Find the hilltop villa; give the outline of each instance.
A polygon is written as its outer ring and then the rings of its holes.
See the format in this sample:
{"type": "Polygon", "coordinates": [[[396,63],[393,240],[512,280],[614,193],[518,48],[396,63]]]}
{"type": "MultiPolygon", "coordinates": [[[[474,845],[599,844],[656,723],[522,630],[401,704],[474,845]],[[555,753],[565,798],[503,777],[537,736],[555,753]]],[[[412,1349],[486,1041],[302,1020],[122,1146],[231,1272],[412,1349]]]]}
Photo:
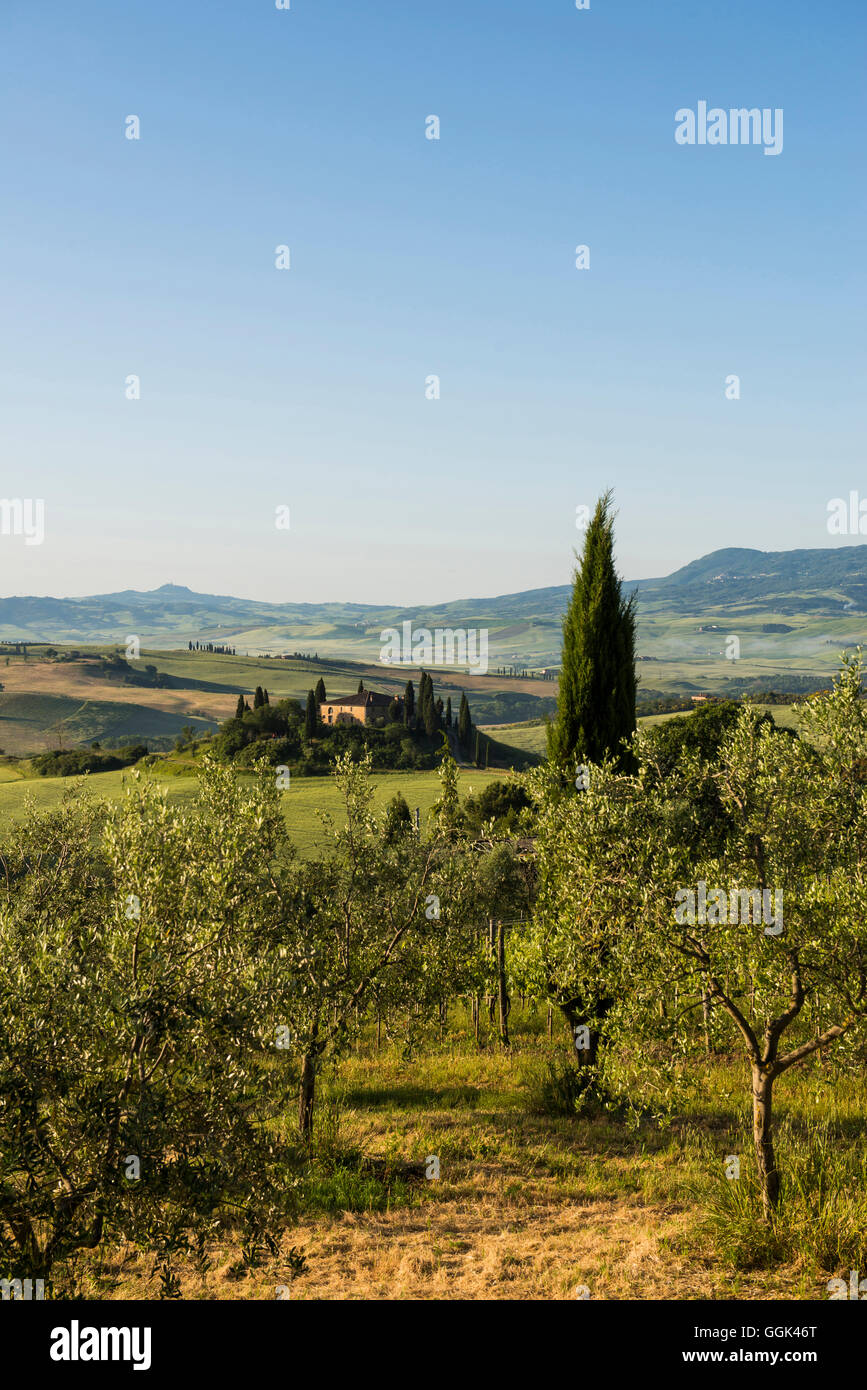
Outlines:
{"type": "MultiPolygon", "coordinates": [[[[330,700],[320,703],[320,716],[323,724],[354,723],[369,725],[385,718],[393,697],[366,690],[357,694],[330,700]]],[[[398,697],[398,703],[402,706],[403,700],[398,697]]]]}

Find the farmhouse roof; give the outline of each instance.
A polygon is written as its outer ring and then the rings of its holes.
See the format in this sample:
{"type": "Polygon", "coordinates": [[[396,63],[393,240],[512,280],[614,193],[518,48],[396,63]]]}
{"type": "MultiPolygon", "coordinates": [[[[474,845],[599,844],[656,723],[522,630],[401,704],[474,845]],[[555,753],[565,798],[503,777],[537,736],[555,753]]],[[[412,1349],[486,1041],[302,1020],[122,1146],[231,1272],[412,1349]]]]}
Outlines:
{"type": "Polygon", "coordinates": [[[322,702],[330,707],[335,706],[349,707],[354,706],[385,705],[391,705],[392,697],[375,692],[365,690],[359,693],[322,702]]]}

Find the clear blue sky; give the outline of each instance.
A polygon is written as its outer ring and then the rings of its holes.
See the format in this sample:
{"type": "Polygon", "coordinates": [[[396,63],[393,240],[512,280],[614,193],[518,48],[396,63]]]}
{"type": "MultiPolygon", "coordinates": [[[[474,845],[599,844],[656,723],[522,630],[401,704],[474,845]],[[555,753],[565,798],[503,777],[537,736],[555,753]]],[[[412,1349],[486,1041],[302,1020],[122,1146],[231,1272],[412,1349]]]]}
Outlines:
{"type": "Polygon", "coordinates": [[[567,582],[577,541],[574,509],[613,485],[618,508],[618,561],[627,579],[659,575],[721,545],[781,549],[828,545],[826,502],[855,488],[867,497],[864,437],[866,7],[862,0],[592,0],[589,12],[566,0],[294,0],[288,12],[268,0],[89,0],[83,5],[4,0],[0,57],[2,496],[45,498],[47,535],[41,547],[0,535],[0,592],[71,595],[174,584],[265,599],[431,602],[567,582]],[[784,108],[784,150],[676,145],[674,111],[698,104],[784,108]],[[127,375],[141,376],[141,401],[124,399],[127,375]],[[590,270],[575,270],[576,244],[590,244],[590,270]],[[277,245],[291,246],[291,270],[274,269],[277,245]],[[276,506],[291,507],[291,531],[274,528],[276,506]],[[440,375],[441,400],[425,400],[427,375],[440,375]],[[725,378],[740,375],[741,400],[725,399],[725,378]],[[440,117],[441,140],[425,139],[425,117],[440,117]],[[125,139],[124,119],[139,116],[141,140],[125,139]]]}

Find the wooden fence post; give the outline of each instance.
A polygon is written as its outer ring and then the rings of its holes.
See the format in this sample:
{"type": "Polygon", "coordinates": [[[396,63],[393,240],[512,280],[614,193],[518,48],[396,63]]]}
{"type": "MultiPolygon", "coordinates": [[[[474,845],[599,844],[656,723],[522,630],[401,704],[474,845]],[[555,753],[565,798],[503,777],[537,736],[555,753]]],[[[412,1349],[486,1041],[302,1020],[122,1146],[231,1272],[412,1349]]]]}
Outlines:
{"type": "Polygon", "coordinates": [[[505,956],[504,934],[505,930],[503,922],[497,922],[496,953],[499,1011],[499,1031],[501,1044],[508,1049],[510,1044],[508,1030],[508,1016],[511,1006],[506,987],[505,956]]]}

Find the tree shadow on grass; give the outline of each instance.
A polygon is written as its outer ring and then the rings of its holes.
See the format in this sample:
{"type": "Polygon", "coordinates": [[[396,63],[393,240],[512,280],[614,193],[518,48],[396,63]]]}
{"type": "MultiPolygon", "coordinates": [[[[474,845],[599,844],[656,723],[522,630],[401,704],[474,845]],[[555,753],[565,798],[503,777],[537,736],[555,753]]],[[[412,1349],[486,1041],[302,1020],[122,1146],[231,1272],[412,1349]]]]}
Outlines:
{"type": "Polygon", "coordinates": [[[355,1109],[381,1109],[385,1108],[434,1110],[453,1109],[478,1109],[482,1096],[481,1088],[469,1085],[434,1088],[409,1083],[382,1087],[357,1087],[341,1093],[342,1104],[355,1109]]]}

